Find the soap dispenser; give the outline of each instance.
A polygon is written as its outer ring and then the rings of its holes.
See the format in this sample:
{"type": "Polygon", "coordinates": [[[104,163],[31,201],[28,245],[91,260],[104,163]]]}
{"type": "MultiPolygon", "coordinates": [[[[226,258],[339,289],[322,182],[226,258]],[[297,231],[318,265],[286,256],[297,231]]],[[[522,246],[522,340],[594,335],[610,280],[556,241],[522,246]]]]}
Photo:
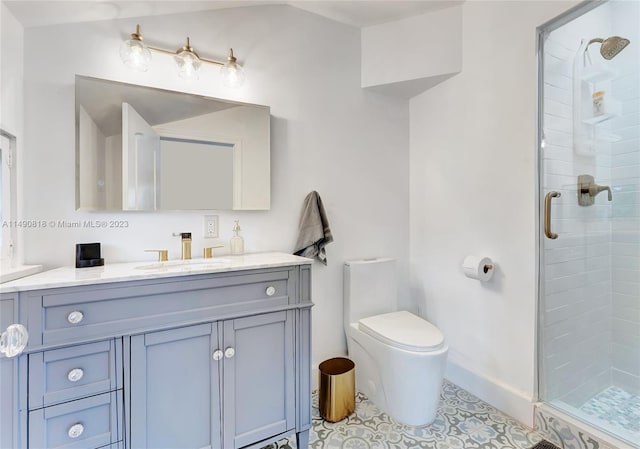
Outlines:
{"type": "Polygon", "coordinates": [[[235,255],[239,255],[244,253],[244,241],[243,237],[238,234],[241,229],[239,224],[239,220],[235,220],[234,227],[233,225],[234,236],[230,240],[230,248],[231,254],[235,255]]]}

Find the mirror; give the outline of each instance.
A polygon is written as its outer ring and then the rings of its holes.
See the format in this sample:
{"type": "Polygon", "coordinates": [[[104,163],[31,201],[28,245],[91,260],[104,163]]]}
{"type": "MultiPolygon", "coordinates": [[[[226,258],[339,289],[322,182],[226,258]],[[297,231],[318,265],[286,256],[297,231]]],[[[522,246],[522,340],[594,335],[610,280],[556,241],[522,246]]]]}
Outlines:
{"type": "Polygon", "coordinates": [[[144,211],[167,210],[265,210],[270,208],[270,107],[235,102],[76,75],[76,209],[81,210],[131,210],[144,211]]]}

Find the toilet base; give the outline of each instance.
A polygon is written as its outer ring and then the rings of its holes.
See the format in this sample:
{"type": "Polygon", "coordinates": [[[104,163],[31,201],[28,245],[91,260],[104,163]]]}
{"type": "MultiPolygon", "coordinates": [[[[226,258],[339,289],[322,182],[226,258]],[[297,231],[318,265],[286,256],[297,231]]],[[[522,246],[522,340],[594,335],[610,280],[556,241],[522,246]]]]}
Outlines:
{"type": "Polygon", "coordinates": [[[432,423],[436,416],[444,374],[448,349],[446,345],[429,352],[415,352],[396,348],[381,342],[359,330],[356,322],[349,326],[348,348],[350,357],[356,365],[356,390],[364,394],[383,411],[400,423],[413,426],[424,426],[432,423]]]}

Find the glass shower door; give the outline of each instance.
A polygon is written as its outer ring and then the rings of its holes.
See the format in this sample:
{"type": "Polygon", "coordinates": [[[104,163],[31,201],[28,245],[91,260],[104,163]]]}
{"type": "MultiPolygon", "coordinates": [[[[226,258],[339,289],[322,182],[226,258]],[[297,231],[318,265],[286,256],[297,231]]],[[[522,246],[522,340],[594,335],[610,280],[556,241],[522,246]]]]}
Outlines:
{"type": "Polygon", "coordinates": [[[601,5],[549,33],[544,41],[542,51],[541,111],[540,188],[542,224],[540,256],[539,378],[541,400],[622,439],[640,446],[640,30],[640,3],[612,1],[601,5]]]}

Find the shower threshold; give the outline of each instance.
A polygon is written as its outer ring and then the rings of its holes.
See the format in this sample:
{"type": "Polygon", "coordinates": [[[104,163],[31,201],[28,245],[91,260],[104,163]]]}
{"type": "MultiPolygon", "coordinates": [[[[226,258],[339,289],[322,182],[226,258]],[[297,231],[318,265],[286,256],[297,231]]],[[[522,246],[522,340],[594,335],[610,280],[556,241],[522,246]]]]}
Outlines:
{"type": "Polygon", "coordinates": [[[615,430],[611,429],[611,424],[583,410],[570,406],[562,401],[554,401],[550,403],[537,403],[535,409],[535,429],[547,440],[561,447],[575,449],[640,449],[638,434],[616,426],[615,430]]]}

